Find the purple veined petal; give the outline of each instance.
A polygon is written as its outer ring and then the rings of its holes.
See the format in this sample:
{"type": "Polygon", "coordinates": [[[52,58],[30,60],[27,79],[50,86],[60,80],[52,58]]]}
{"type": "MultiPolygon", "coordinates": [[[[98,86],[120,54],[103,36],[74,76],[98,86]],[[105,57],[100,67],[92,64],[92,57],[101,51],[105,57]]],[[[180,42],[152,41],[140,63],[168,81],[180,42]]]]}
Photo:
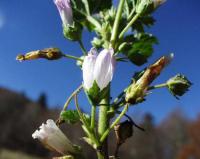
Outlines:
{"type": "Polygon", "coordinates": [[[88,54],[84,59],[83,66],[82,64],[83,78],[83,84],[85,88],[85,89],[89,90],[93,85],[94,81],[94,76],[93,74],[96,61],[97,55],[97,50],[94,48],[92,48],[88,54]]]}
{"type": "Polygon", "coordinates": [[[109,83],[112,80],[115,68],[115,63],[116,63],[113,53],[114,55],[114,50],[112,49],[103,49],[99,54],[97,58],[94,70],[94,79],[96,80],[98,87],[99,85],[100,90],[103,90],[109,83]]]}
{"type": "Polygon", "coordinates": [[[54,2],[56,5],[60,14],[61,20],[62,18],[63,25],[72,25],[73,23],[73,18],[72,9],[71,7],[70,0],[54,0],[54,2]]]}

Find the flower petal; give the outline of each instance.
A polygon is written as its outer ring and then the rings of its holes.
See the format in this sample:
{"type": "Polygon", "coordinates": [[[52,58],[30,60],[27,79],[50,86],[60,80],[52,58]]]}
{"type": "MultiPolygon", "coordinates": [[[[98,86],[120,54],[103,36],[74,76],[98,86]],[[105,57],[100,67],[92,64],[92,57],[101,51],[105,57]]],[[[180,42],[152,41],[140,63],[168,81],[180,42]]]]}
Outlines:
{"type": "Polygon", "coordinates": [[[64,25],[72,25],[73,23],[73,17],[72,10],[70,2],[70,0],[54,0],[54,2],[56,5],[60,14],[62,21],[64,25]]]}
{"type": "Polygon", "coordinates": [[[112,80],[115,68],[115,59],[113,55],[114,54],[114,50],[112,49],[103,49],[99,54],[97,58],[94,70],[94,78],[96,81],[101,91],[102,90],[109,84],[109,82],[112,80]]]}
{"type": "Polygon", "coordinates": [[[88,54],[84,59],[83,66],[82,64],[83,76],[83,84],[86,89],[89,90],[92,86],[94,82],[94,76],[93,74],[96,61],[97,55],[97,50],[94,48],[92,48],[88,54]]]}

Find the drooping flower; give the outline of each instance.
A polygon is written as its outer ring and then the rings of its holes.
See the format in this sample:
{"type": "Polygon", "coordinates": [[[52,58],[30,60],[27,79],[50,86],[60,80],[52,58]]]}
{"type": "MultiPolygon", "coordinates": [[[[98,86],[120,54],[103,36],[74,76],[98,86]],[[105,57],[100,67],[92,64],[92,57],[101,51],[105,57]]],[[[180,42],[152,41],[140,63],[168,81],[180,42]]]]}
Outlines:
{"type": "Polygon", "coordinates": [[[17,60],[21,62],[26,60],[30,60],[41,59],[41,58],[43,59],[52,60],[56,60],[62,58],[63,56],[62,52],[57,48],[45,48],[47,49],[33,51],[29,52],[24,55],[21,54],[16,57],[16,61],[17,60]]]}
{"type": "Polygon", "coordinates": [[[49,119],[48,119],[46,123],[41,125],[39,130],[36,130],[32,135],[33,138],[36,139],[40,140],[45,146],[62,154],[75,153],[75,151],[76,151],[71,142],[63,133],[57,126],[53,120],[49,119]]]}
{"type": "Polygon", "coordinates": [[[107,87],[111,80],[112,80],[115,68],[115,64],[116,62],[114,56],[114,50],[112,49],[106,49],[102,50],[97,56],[97,50],[95,49],[91,49],[91,50],[87,56],[85,57],[82,68],[83,72],[83,81],[84,87],[88,90],[93,87],[95,80],[100,90],[102,90],[107,87]]]}
{"type": "Polygon", "coordinates": [[[73,15],[71,6],[70,1],[71,0],[54,0],[54,2],[56,5],[60,14],[60,16],[62,20],[64,26],[71,25],[73,25],[73,15]]]}

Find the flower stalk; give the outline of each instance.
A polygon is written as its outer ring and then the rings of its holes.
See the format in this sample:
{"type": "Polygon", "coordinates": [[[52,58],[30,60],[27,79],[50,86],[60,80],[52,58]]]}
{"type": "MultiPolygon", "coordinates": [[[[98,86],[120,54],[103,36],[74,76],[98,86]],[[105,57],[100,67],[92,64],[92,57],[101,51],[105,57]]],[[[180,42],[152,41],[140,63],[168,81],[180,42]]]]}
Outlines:
{"type": "Polygon", "coordinates": [[[110,42],[111,40],[111,45],[114,49],[115,45],[115,41],[117,40],[118,30],[122,14],[124,4],[125,0],[120,0],[117,11],[116,16],[114,23],[112,33],[111,38],[110,42]]]}

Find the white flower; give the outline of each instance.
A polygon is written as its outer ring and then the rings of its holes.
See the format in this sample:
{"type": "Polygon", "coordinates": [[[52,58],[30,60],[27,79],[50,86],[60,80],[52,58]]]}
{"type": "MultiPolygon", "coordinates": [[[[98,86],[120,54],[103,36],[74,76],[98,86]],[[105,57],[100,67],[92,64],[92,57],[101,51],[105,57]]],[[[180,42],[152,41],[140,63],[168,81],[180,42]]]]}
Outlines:
{"type": "Polygon", "coordinates": [[[94,71],[94,79],[96,80],[98,87],[99,85],[100,90],[103,90],[109,83],[112,80],[115,68],[115,65],[116,61],[114,57],[114,50],[112,49],[103,49],[99,54],[96,61],[94,71]]]}
{"type": "Polygon", "coordinates": [[[160,6],[161,5],[167,1],[165,0],[153,0],[154,6],[156,8],[160,6]]]}
{"type": "Polygon", "coordinates": [[[83,66],[82,64],[83,76],[83,81],[84,87],[88,90],[92,87],[94,80],[94,76],[93,74],[96,61],[97,55],[97,50],[94,48],[92,48],[88,54],[84,59],[83,66]]]}
{"type": "Polygon", "coordinates": [[[115,65],[116,61],[114,55],[114,50],[112,49],[105,49],[100,52],[98,56],[97,55],[97,50],[95,49],[91,49],[88,55],[85,57],[82,68],[83,72],[83,82],[84,86],[88,91],[93,85],[93,84],[95,80],[97,84],[101,91],[102,90],[110,83],[111,79],[112,80],[115,68],[115,65]]]}
{"type": "Polygon", "coordinates": [[[71,142],[63,133],[57,126],[53,120],[49,119],[48,119],[46,123],[41,125],[39,130],[36,130],[32,135],[32,136],[34,139],[38,139],[49,148],[54,150],[64,155],[70,152],[72,153],[76,151],[75,150],[72,143],[71,142]]]}
{"type": "Polygon", "coordinates": [[[71,6],[70,1],[71,0],[54,0],[54,2],[56,5],[60,14],[60,16],[62,20],[64,26],[71,25],[73,24],[73,15],[71,6]]]}

